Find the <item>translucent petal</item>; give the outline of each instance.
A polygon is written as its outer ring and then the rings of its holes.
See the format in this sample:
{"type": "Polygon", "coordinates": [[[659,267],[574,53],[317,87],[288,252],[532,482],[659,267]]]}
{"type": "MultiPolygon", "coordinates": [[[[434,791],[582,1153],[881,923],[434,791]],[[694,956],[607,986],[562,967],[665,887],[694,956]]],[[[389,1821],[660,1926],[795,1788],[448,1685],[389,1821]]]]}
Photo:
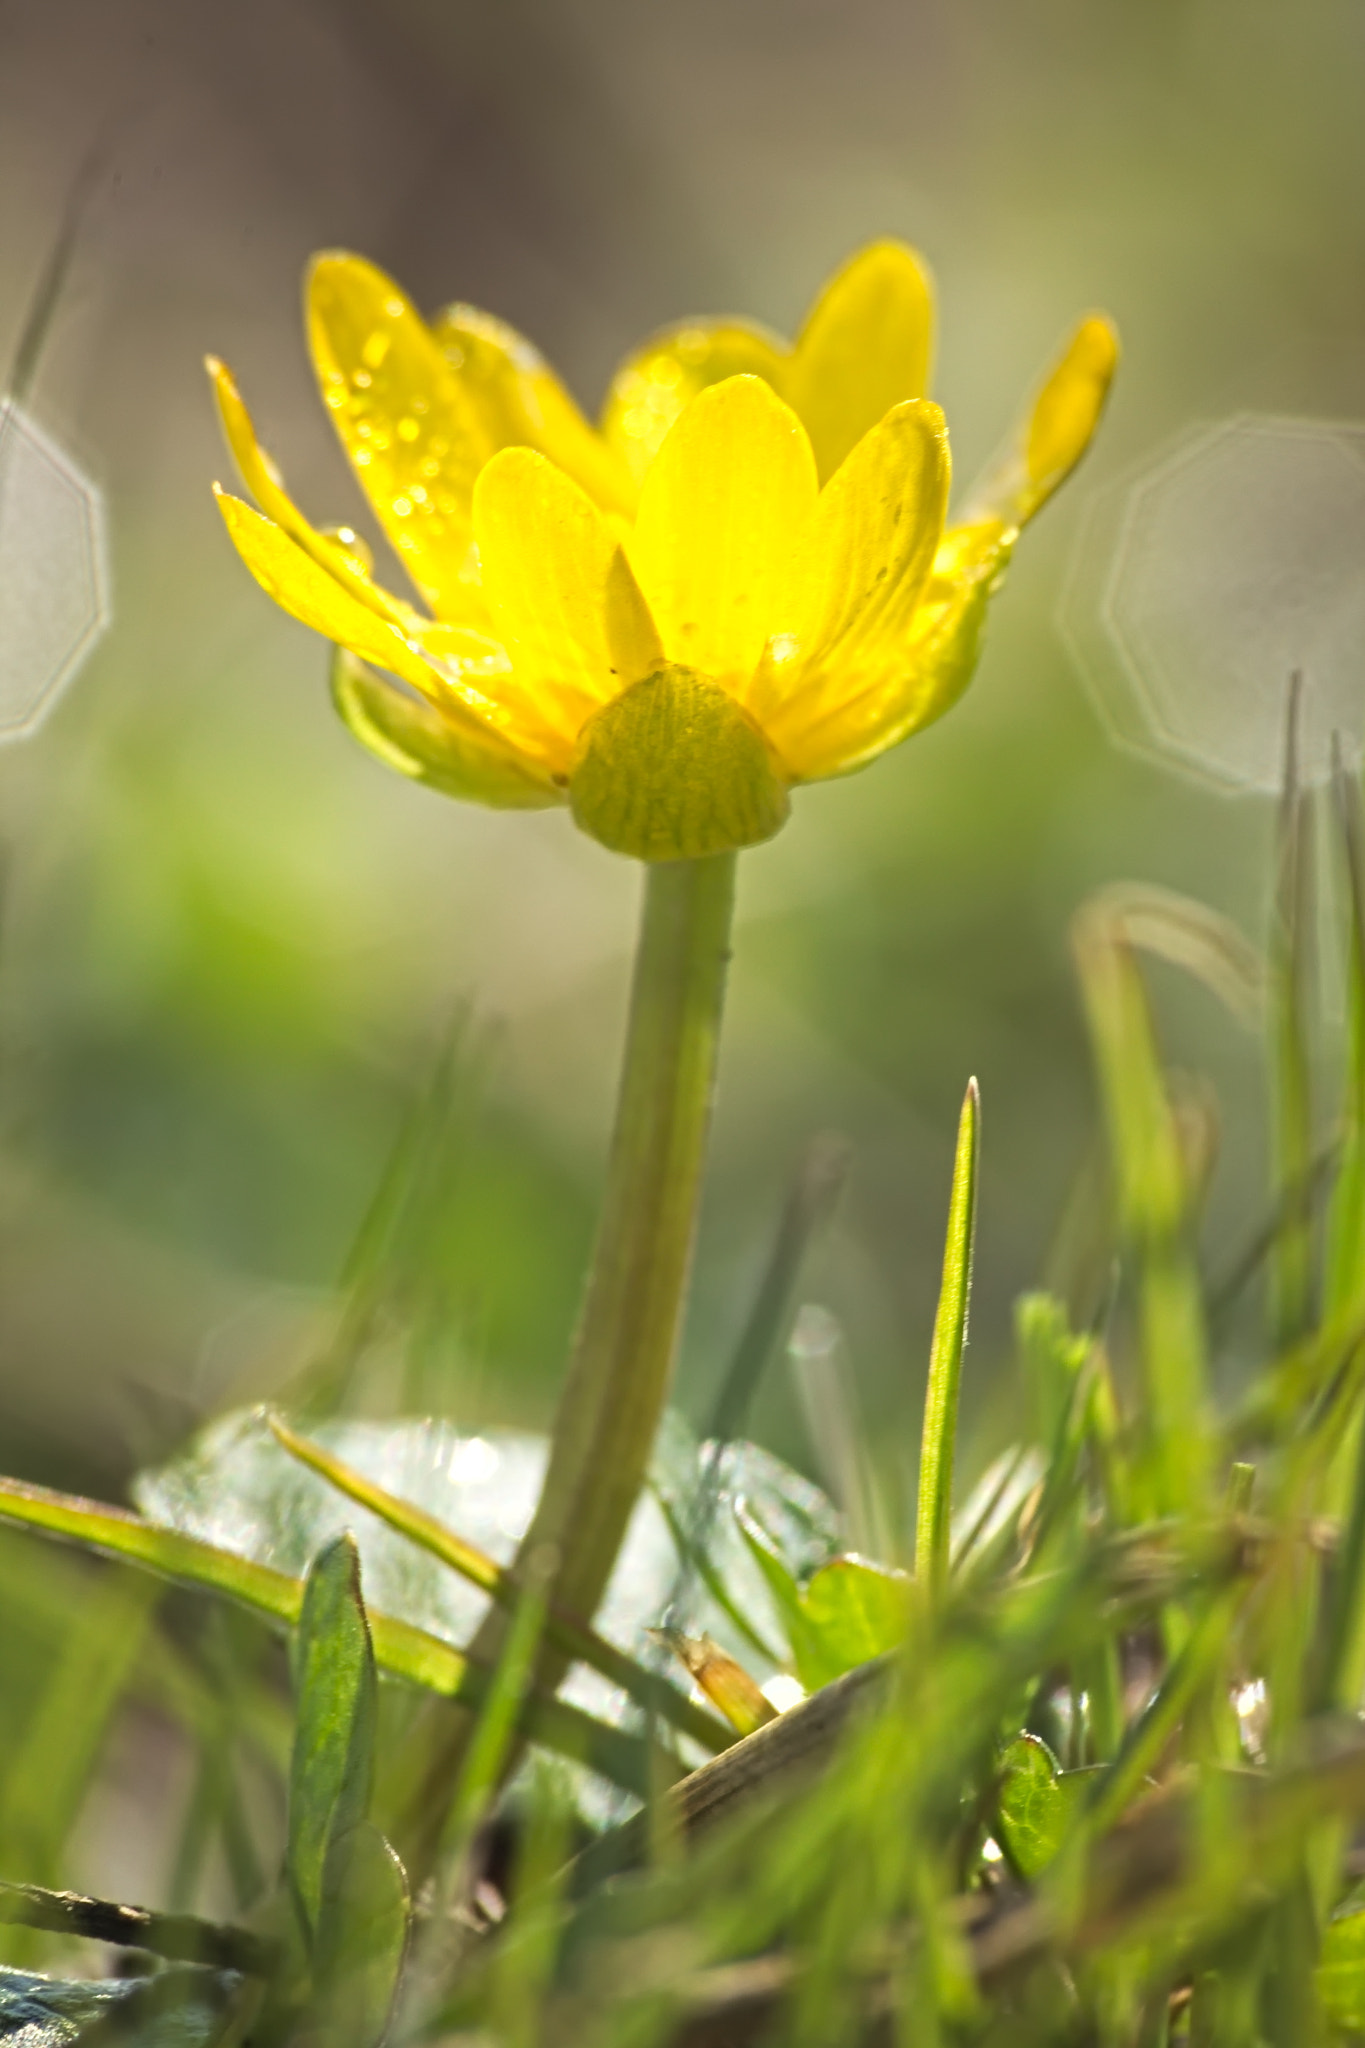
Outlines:
{"type": "Polygon", "coordinates": [[[799,414],[811,438],[821,479],[831,476],[862,436],[894,405],[924,396],[929,384],[934,302],[929,277],[917,256],[907,246],[891,240],[875,243],[854,256],[828,283],[809,314],[779,387],[799,414]]]}
{"type": "Polygon", "coordinates": [[[602,433],[610,445],[619,452],[636,481],[641,481],[675,421],[699,392],[740,373],[759,376],[780,389],[789,352],[786,342],[755,325],[736,321],[695,320],[661,331],[621,365],[609,390],[602,412],[602,433]]]}
{"type": "Polygon", "coordinates": [[[430,700],[474,740],[493,745],[513,743],[514,735],[504,739],[497,729],[508,722],[497,702],[465,679],[465,670],[448,662],[438,669],[416,642],[395,625],[379,617],[302,550],[281,528],[240,500],[220,490],[214,494],[235,547],[261,587],[290,615],[366,660],[397,675],[430,700]]]}
{"type": "Polygon", "coordinates": [[[474,529],[483,568],[484,588],[497,633],[509,652],[517,684],[555,730],[572,743],[587,719],[636,677],[618,675],[607,620],[607,584],[625,571],[614,530],[584,491],[543,456],[531,449],[505,448],[488,464],[478,480],[474,505],[474,529]]]}
{"type": "Polygon", "coordinates": [[[781,716],[764,726],[794,780],[815,780],[854,771],[945,713],[967,687],[978,659],[989,602],[1003,578],[1018,530],[997,521],[955,530],[944,537],[933,574],[898,660],[860,692],[848,697],[832,692],[815,715],[793,718],[789,729],[781,716]]]}
{"type": "Polygon", "coordinates": [[[738,691],[749,681],[770,635],[790,631],[798,610],[799,551],[818,496],[810,443],[798,419],[762,379],[744,374],[700,393],[676,424],[645,477],[631,559],[669,660],[697,670],[738,691]]]}
{"type": "Polygon", "coordinates": [[[970,523],[992,517],[1021,526],[1035,514],[1077,465],[1087,448],[1102,414],[1120,353],[1116,330],[1104,314],[1084,317],[1045,380],[1021,428],[972,493],[965,517],[970,523]]]}
{"type": "Polygon", "coordinates": [[[317,376],[343,445],[380,522],[425,600],[441,617],[478,619],[480,605],[469,550],[473,481],[492,448],[475,407],[426,324],[400,289],[374,265],[342,252],[317,256],[310,270],[306,298],[308,335],[317,376]]]}
{"type": "Polygon", "coordinates": [[[454,797],[502,808],[541,808],[565,801],[559,790],[532,774],[498,746],[487,745],[450,723],[429,702],[413,697],[365,665],[345,648],[335,649],[330,683],[337,710],[352,733],[380,760],[404,775],[454,797]]]}
{"type": "Polygon", "coordinates": [[[622,457],[589,422],[536,349],[512,327],[473,307],[457,303],[435,316],[432,332],[477,410],[492,450],[521,444],[539,450],[579,483],[604,510],[633,513],[636,484],[622,457]]]}
{"type": "Polygon", "coordinates": [[[897,660],[909,636],[942,535],[950,471],[947,430],[939,407],[920,399],[894,407],[858,444],[820,495],[799,568],[800,611],[793,635],[771,647],[744,700],[764,727],[795,733],[804,710],[817,714],[831,700],[860,693],[897,660]]]}
{"type": "Polygon", "coordinates": [[[205,358],[225,437],[240,475],[262,511],[323,568],[372,609],[395,624],[406,627],[417,615],[371,581],[367,565],[355,549],[315,529],[290,499],[277,466],[257,440],[252,418],[226,365],[212,356],[205,358]]]}

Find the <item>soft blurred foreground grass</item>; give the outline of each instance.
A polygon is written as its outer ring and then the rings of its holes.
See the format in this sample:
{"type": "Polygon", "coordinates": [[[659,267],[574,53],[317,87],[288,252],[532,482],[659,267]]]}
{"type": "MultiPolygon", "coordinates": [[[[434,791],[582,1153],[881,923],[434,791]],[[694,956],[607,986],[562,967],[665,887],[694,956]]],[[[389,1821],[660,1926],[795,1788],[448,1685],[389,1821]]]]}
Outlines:
{"type": "MultiPolygon", "coordinates": [[[[144,1518],[5,1482],[0,1601],[7,1647],[0,1819],[0,1905],[13,1961],[86,1974],[92,1933],[145,1960],[122,1992],[1,1985],[11,1999],[68,1999],[72,2025],[194,2040],[691,2043],[884,2041],[1302,2048],[1365,2034],[1365,1723],[1365,876],[1359,791],[1343,770],[1327,792],[1300,791],[1290,768],[1280,815],[1274,919],[1264,946],[1193,901],[1149,886],[1101,890],[1074,919],[1074,955],[1105,1133],[1053,1255],[1049,1284],[1016,1307],[1016,1438],[948,1525],[978,1168],[971,1104],[958,1153],[926,1412],[919,1529],[872,1456],[820,1319],[801,1318],[792,1341],[845,1515],[842,1533],[797,1481],[736,1446],[657,1473],[678,1553],[672,1597],[611,1643],[546,1610],[533,1570],[516,1586],[465,1537],[308,1443],[340,1410],[420,1407],[449,1317],[430,1243],[444,1241],[446,1203],[482,1156],[464,1144],[480,1050],[465,1029],[427,1075],[356,1244],[329,1350],[292,1389],[301,1430],[279,1441],[407,1546],[510,1605],[514,1619],[495,1670],[468,1663],[416,1608],[367,1615],[357,1553],[344,1535],[296,1564],[249,1528],[262,1472],[243,1425],[197,1468],[233,1547],[168,1521],[153,1487],[144,1518]],[[1208,1086],[1162,1063],[1151,997],[1155,962],[1263,1032],[1277,1152],[1262,1232],[1212,1285],[1196,1244],[1216,1135],[1208,1086]],[[1319,929],[1318,839],[1336,871],[1349,1029],[1333,1076],[1307,963],[1319,929]],[[635,1700],[623,1716],[538,1695],[535,1653],[546,1635],[635,1700]],[[450,1811],[421,1813],[433,1753],[457,1710],[469,1730],[450,1811]],[[32,1887],[128,1884],[135,1873],[156,1909],[125,1925],[114,1907],[32,1887]],[[137,1874],[115,1854],[120,1774],[143,1801],[138,1833],[157,1853],[137,1874]],[[48,1547],[43,1531],[120,1563],[48,1547]]],[[[791,1332],[798,1266],[829,1204],[807,1189],[734,1359],[724,1433],[738,1438],[755,1373],[791,1332]]]]}

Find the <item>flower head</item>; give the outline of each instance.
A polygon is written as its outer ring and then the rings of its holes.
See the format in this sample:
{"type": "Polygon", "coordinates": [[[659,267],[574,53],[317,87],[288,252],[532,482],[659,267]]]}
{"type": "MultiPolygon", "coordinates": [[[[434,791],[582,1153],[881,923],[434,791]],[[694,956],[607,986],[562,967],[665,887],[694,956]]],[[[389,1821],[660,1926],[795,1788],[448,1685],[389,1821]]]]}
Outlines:
{"type": "Polygon", "coordinates": [[[422,599],[422,610],[375,583],[366,547],[347,529],[314,529],[290,499],[226,368],[209,361],[228,443],[260,511],[220,490],[221,512],[243,560],[281,607],[335,642],[334,697],[352,732],[391,766],[454,795],[498,806],[569,805],[580,825],[608,846],[649,860],[699,857],[766,839],[785,819],[791,786],[856,770],[944,712],[971,679],[990,597],[1000,584],[1020,529],[1081,458],[1097,423],[1117,357],[1115,333],[1101,315],[1082,320],[1033,403],[1021,432],[954,525],[945,526],[950,458],[943,413],[927,399],[933,307],[926,273],[908,248],[883,241],[856,255],[823,290],[794,345],[738,321],[694,321],[656,335],[619,370],[595,430],[533,348],[509,327],[461,304],[426,322],[391,279],[359,257],[324,253],[312,263],[305,294],[309,342],[323,397],[376,517],[422,599]]]}

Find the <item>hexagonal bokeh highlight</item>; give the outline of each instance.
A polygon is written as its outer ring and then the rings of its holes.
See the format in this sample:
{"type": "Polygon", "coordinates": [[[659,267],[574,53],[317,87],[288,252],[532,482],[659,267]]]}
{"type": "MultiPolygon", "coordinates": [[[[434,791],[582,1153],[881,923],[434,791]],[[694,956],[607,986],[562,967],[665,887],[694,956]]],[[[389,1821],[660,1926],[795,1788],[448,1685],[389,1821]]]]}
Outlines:
{"type": "Polygon", "coordinates": [[[1242,415],[1195,431],[1101,492],[1092,500],[1062,600],[1058,624],[1112,734],[1123,745],[1226,788],[1274,791],[1281,779],[1289,678],[1303,674],[1302,772],[1314,782],[1328,774],[1334,731],[1357,761],[1365,741],[1365,427],[1242,415]]]}
{"type": "Polygon", "coordinates": [[[0,408],[0,741],[20,737],[34,730],[95,645],[110,621],[109,588],[105,564],[103,503],[99,491],[67,453],[20,408],[6,402],[0,408]]]}

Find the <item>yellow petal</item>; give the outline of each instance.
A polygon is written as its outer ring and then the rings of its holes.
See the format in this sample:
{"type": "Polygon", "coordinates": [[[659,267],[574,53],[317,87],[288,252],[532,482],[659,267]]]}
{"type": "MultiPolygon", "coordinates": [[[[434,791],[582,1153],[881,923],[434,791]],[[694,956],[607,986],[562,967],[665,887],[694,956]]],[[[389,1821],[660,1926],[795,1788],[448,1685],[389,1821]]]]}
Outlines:
{"type": "MultiPolygon", "coordinates": [[[[469,741],[519,758],[522,751],[505,707],[491,693],[497,678],[486,681],[482,689],[469,680],[474,665],[447,658],[438,666],[408,634],[377,615],[306,554],[282,529],[240,500],[220,490],[215,495],[234,545],[258,583],[290,615],[367,661],[400,677],[433,703],[469,741]]],[[[538,772],[533,758],[525,763],[531,773],[538,772]]],[[[437,627],[437,634],[459,629],[437,627]]]]}
{"type": "Polygon", "coordinates": [[[354,549],[313,527],[295,505],[284,486],[278,467],[257,439],[252,418],[226,365],[211,355],[205,359],[227,443],[241,476],[262,511],[322,567],[369,607],[394,623],[404,627],[417,616],[373,582],[366,563],[354,549]]]}
{"type": "Polygon", "coordinates": [[[1117,364],[1119,351],[1116,329],[1104,314],[1084,317],[1040,389],[1021,431],[973,492],[965,518],[970,522],[992,517],[1021,526],[1035,514],[1076,466],[1088,447],[1102,413],[1117,364]]]}
{"type": "Polygon", "coordinates": [[[797,607],[798,553],[818,495],[809,440],[794,413],[757,377],[743,374],[702,392],[676,423],[645,478],[631,559],[669,660],[700,671],[736,690],[748,682],[770,635],[790,630],[797,607]]]}
{"type": "Polygon", "coordinates": [[[588,421],[537,350],[512,327],[473,307],[457,303],[437,314],[431,331],[478,413],[491,449],[522,445],[539,450],[582,486],[603,510],[632,513],[637,489],[623,460],[588,421]]]}
{"type": "Polygon", "coordinates": [[[751,689],[742,696],[785,760],[805,721],[822,714],[832,703],[861,693],[897,663],[909,638],[942,534],[950,472],[947,430],[939,407],[919,399],[894,407],[858,444],[821,493],[798,571],[801,607],[793,635],[770,648],[751,689]]]}
{"type": "Polygon", "coordinates": [[[477,619],[480,598],[469,555],[471,497],[475,476],[492,449],[476,411],[426,324],[400,289],[374,265],[342,252],[315,257],[305,293],[309,342],[322,392],[343,445],[382,526],[424,599],[440,617],[477,619]]]}
{"type": "Polygon", "coordinates": [[[779,387],[789,352],[786,343],[756,325],[735,321],[695,320],[661,331],[621,365],[612,383],[602,412],[602,436],[620,454],[636,482],[641,481],[676,420],[701,391],[738,374],[756,375],[779,387]]]}
{"type": "Polygon", "coordinates": [[[997,521],[955,530],[944,537],[930,582],[898,660],[864,690],[850,698],[833,698],[799,730],[770,734],[792,779],[809,781],[852,772],[938,718],[955,703],[971,679],[979,654],[989,603],[1003,579],[1018,530],[997,521]]]}
{"type": "Polygon", "coordinates": [[[811,438],[821,479],[829,477],[861,438],[893,405],[925,395],[929,381],[933,318],[932,286],[920,259],[905,245],[889,240],[873,244],[853,257],[828,283],[806,319],[781,388],[801,418],[811,438]]]}
{"type": "Polygon", "coordinates": [[[455,727],[428,702],[405,694],[401,688],[367,667],[344,647],[335,649],[331,673],[331,690],[338,712],[355,737],[388,766],[447,795],[500,808],[542,808],[563,802],[565,797],[503,751],[455,727]]]}
{"type": "MultiPolygon", "coordinates": [[[[511,658],[516,684],[525,701],[572,746],[586,720],[636,677],[617,673],[616,658],[621,653],[608,629],[608,590],[628,576],[613,529],[585,492],[538,452],[516,446],[498,453],[479,476],[474,503],[474,530],[482,564],[484,588],[495,628],[511,658]]],[[[658,659],[658,639],[649,632],[636,648],[649,663],[658,659]]],[[[636,591],[638,611],[634,621],[637,642],[647,613],[636,591]]]]}

